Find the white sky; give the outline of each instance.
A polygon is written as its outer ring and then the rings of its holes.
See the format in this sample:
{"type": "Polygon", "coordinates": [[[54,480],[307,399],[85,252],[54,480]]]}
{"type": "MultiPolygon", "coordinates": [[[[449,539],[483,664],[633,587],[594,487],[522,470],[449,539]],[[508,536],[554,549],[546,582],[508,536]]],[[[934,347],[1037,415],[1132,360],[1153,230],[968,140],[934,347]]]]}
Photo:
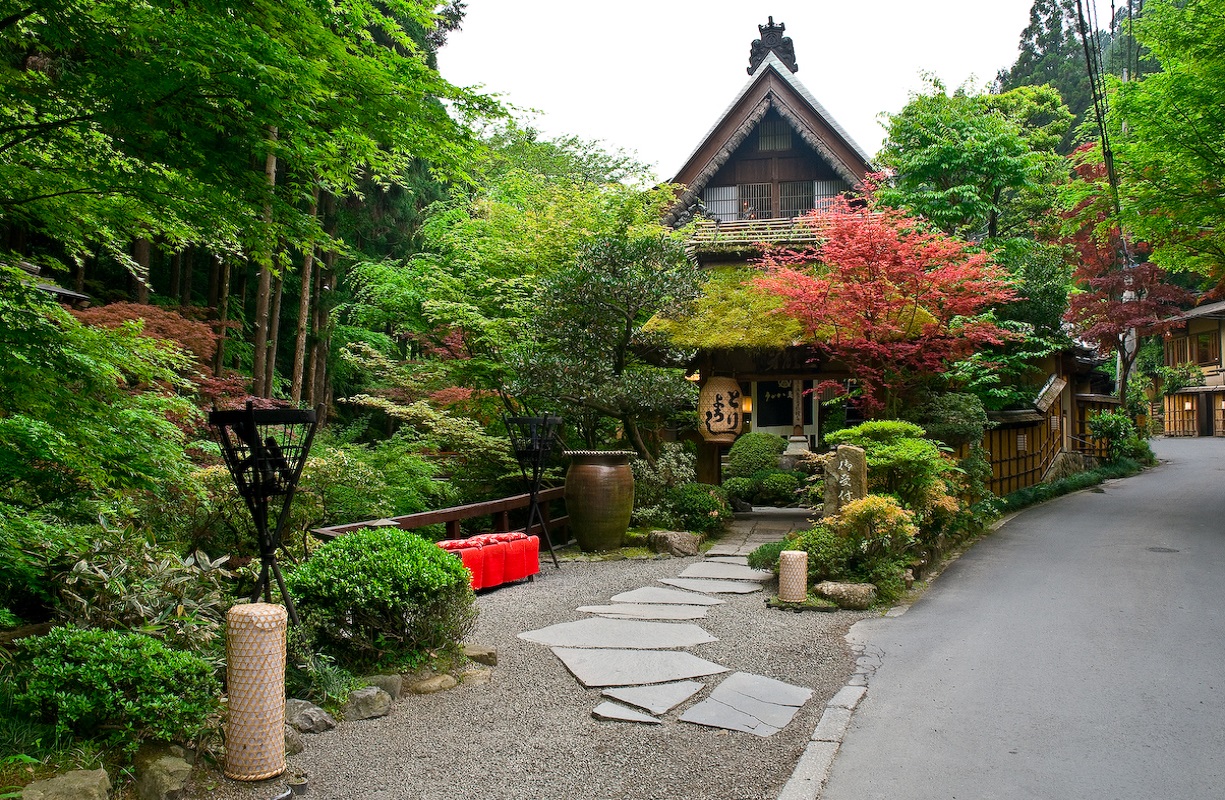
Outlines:
{"type": "MultiPolygon", "coordinates": [[[[461,86],[479,85],[517,107],[536,111],[529,121],[548,136],[575,135],[634,153],[655,168],[659,180],[672,177],[748,79],[748,49],[770,14],[794,41],[799,70],[796,76],[870,156],[877,152],[885,133],[878,115],[900,111],[911,92],[922,90],[922,72],[932,72],[951,89],[968,80],[980,87],[1014,62],[1033,0],[774,0],[769,3],[721,0],[613,0],[468,0],[463,26],[438,54],[442,76],[461,86]]],[[[1109,12],[1107,0],[1100,0],[1104,28],[1109,12]]]]}

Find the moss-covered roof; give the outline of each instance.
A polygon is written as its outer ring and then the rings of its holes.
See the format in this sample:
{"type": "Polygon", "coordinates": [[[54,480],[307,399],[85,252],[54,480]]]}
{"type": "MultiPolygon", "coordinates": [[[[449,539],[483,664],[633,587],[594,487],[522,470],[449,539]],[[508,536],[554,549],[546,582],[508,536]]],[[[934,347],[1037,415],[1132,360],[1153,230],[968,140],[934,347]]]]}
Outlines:
{"type": "Polygon", "coordinates": [[[700,297],[691,303],[687,310],[671,317],[657,316],[647,323],[646,330],[664,333],[675,346],[689,349],[779,349],[797,344],[802,338],[802,330],[798,321],[780,311],[784,301],[753,286],[751,281],[761,272],[750,267],[722,267],[709,270],[709,278],[700,297]]]}

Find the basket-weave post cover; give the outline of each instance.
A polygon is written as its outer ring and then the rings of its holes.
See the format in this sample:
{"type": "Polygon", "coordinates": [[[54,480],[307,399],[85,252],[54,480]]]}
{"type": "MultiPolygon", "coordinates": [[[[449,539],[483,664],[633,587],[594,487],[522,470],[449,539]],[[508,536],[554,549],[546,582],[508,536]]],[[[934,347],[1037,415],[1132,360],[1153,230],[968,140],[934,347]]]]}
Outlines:
{"type": "Polygon", "coordinates": [[[286,771],[284,737],[287,612],[284,606],[262,603],[252,603],[233,606],[227,614],[227,662],[228,708],[226,727],[225,775],[236,780],[255,781],[276,777],[286,771]]]}
{"type": "Polygon", "coordinates": [[[804,551],[782,551],[780,554],[779,601],[797,603],[804,602],[807,596],[807,563],[808,553],[804,551]]]}

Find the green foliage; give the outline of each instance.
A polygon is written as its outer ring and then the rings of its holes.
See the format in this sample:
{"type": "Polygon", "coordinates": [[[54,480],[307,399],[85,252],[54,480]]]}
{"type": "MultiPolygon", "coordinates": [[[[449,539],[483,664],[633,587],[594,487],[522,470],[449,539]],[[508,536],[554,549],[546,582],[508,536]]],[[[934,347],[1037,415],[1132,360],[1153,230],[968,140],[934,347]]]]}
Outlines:
{"type": "Polygon", "coordinates": [[[908,565],[919,531],[914,513],[902,508],[894,497],[869,495],[844,506],[840,514],[823,521],[813,529],[789,536],[786,549],[802,549],[808,553],[808,571],[810,585],[826,580],[871,582],[877,586],[879,599],[886,602],[898,598],[903,588],[902,576],[908,565]]]}
{"type": "Polygon", "coordinates": [[[190,651],[219,663],[226,611],[231,604],[229,597],[231,575],[223,566],[228,556],[212,561],[201,550],[184,558],[159,546],[128,528],[119,530],[99,529],[97,537],[79,554],[72,568],[57,576],[55,583],[59,591],[59,617],[76,625],[111,630],[132,630],[147,634],[179,650],[190,651]]]}
{"type": "Polygon", "coordinates": [[[912,423],[894,420],[881,420],[868,422],[830,434],[826,441],[832,446],[848,444],[864,448],[868,467],[869,489],[895,495],[907,509],[923,510],[929,507],[932,491],[942,479],[957,469],[935,443],[924,437],[924,429],[912,423]]]}
{"type": "Polygon", "coordinates": [[[1219,280],[1225,267],[1225,204],[1218,183],[1225,152],[1225,130],[1220,111],[1225,100],[1225,86],[1218,76],[1225,73],[1225,11],[1217,0],[1149,0],[1135,26],[1138,41],[1150,50],[1162,69],[1134,80],[1118,83],[1110,104],[1109,125],[1120,179],[1125,227],[1138,239],[1153,245],[1151,261],[1172,271],[1196,271],[1219,280]]]}
{"type": "Polygon", "coordinates": [[[789,540],[776,541],[760,545],[749,554],[746,559],[749,566],[755,569],[769,569],[777,572],[782,550],[795,549],[789,540]]]}
{"type": "Polygon", "coordinates": [[[808,553],[807,564],[810,587],[824,580],[846,580],[851,578],[849,566],[855,555],[852,543],[828,526],[818,525],[812,529],[791,535],[783,549],[802,550],[808,553]]]}
{"type": "Polygon", "coordinates": [[[79,554],[87,550],[90,542],[98,533],[96,528],[84,526],[66,526],[51,520],[29,514],[0,502],[0,604],[9,608],[25,619],[39,621],[47,619],[58,598],[57,575],[72,567],[79,554]]]}
{"type": "Polygon", "coordinates": [[[666,494],[666,506],[682,528],[700,534],[707,534],[722,529],[732,517],[732,511],[725,492],[722,488],[698,483],[687,483],[669,490],[666,494]]]}
{"type": "MultiPolygon", "coordinates": [[[[556,268],[541,281],[538,303],[530,314],[528,334],[510,351],[515,379],[510,386],[513,395],[525,398],[538,397],[554,407],[577,407],[622,425],[630,442],[641,456],[650,458],[639,429],[659,426],[678,408],[689,406],[696,400],[696,387],[683,376],[684,354],[669,345],[664,336],[644,331],[646,321],[695,297],[702,280],[700,269],[691,261],[676,236],[651,225],[640,231],[628,229],[580,245],[571,262],[556,268]],[[651,352],[651,362],[642,357],[642,352],[651,352]]],[[[587,445],[597,444],[590,432],[586,433],[587,445]]]]}
{"type": "Polygon", "coordinates": [[[670,442],[663,445],[653,464],[640,457],[631,458],[631,466],[635,481],[635,500],[642,505],[656,505],[663,501],[667,490],[685,483],[693,482],[695,478],[695,456],[682,442],[670,442]]]}
{"type": "Polygon", "coordinates": [[[801,484],[801,478],[789,472],[776,471],[765,476],[760,480],[759,498],[762,505],[785,506],[794,504],[797,500],[797,493],[801,484]]]}
{"type": "Polygon", "coordinates": [[[750,477],[736,477],[724,479],[722,487],[728,495],[729,500],[735,500],[751,504],[756,496],[759,488],[759,482],[750,477]]]}
{"type": "Polygon", "coordinates": [[[1108,460],[1115,461],[1128,456],[1135,450],[1132,441],[1138,439],[1138,433],[1131,417],[1123,410],[1117,411],[1105,411],[1092,415],[1088,422],[1091,439],[1106,441],[1108,460]]]}
{"type": "Polygon", "coordinates": [[[0,362],[0,501],[29,509],[53,504],[71,510],[71,504],[111,490],[155,489],[184,475],[189,465],[183,453],[183,434],[170,420],[191,417],[190,403],[161,388],[179,384],[178,370],[187,363],[183,354],[142,335],[133,323],[112,330],[82,325],[52,301],[49,295],[22,282],[21,272],[0,265],[0,344],[6,355],[0,362]]]}
{"type": "Polygon", "coordinates": [[[1013,231],[1027,235],[1024,195],[1038,191],[1057,173],[1059,160],[1053,151],[1072,119],[1056,92],[1048,87],[1027,87],[999,95],[971,94],[963,88],[950,95],[938,80],[931,80],[928,93],[913,95],[903,111],[888,117],[888,136],[877,159],[895,172],[894,185],[880,189],[880,199],[888,205],[910,209],[950,235],[994,238],[1013,231]]]}
{"type": "Polygon", "coordinates": [[[1026,323],[1004,322],[1000,325],[1017,336],[1011,343],[1002,347],[985,348],[954,364],[948,373],[951,383],[978,397],[986,410],[994,411],[1031,405],[1046,376],[1035,364],[1046,358],[1067,348],[1068,339],[1065,333],[1046,335],[1037,332],[1026,323]]]}
{"type": "Polygon", "coordinates": [[[306,626],[291,626],[287,634],[286,685],[286,696],[308,700],[326,708],[335,708],[344,704],[350,693],[361,685],[362,681],[345,668],[337,664],[331,656],[314,652],[314,643],[311,629],[306,626]]]}
{"type": "Polygon", "coordinates": [[[750,477],[761,471],[772,471],[778,469],[778,456],[786,449],[787,443],[784,438],[775,434],[760,432],[750,432],[742,435],[734,442],[729,452],[725,474],[728,478],[743,477],[750,477]]]}
{"type": "MultiPolygon", "coordinates": [[[[1171,396],[1177,393],[1180,389],[1192,386],[1205,386],[1205,377],[1203,371],[1198,365],[1190,364],[1184,364],[1170,367],[1160,365],[1153,370],[1154,376],[1161,381],[1161,389],[1163,396],[1171,396]]],[[[1138,381],[1136,385],[1141,385],[1138,381]]]]}
{"type": "Polygon", "coordinates": [[[905,419],[921,426],[927,436],[953,448],[967,444],[981,444],[986,430],[990,424],[981,400],[973,394],[956,392],[929,395],[906,411],[905,419]]]}
{"type": "Polygon", "coordinates": [[[322,5],[303,0],[234,6],[211,2],[72,0],[21,10],[0,31],[5,63],[0,172],[4,224],[53,241],[68,259],[90,256],[97,247],[134,269],[127,247],[133,237],[207,245],[216,253],[254,252],[257,261],[271,263],[271,242],[310,247],[326,236],[302,199],[320,185],[339,197],[354,191],[363,176],[383,185],[401,183],[414,158],[427,160],[435,172],[463,178],[476,148],[472,133],[457,120],[486,118],[501,111],[492,99],[444,82],[413,35],[437,31],[434,3],[348,0],[322,5]],[[284,164],[274,191],[252,167],[270,153],[284,164]]]}
{"type": "Polygon", "coordinates": [[[218,708],[219,687],[208,664],[192,654],[175,651],[144,634],[60,627],[43,636],[21,639],[11,669],[14,709],[55,725],[58,732],[119,745],[132,752],[145,740],[192,742],[206,729],[218,708]]]}
{"type": "Polygon", "coordinates": [[[22,622],[11,610],[6,607],[0,606],[0,629],[5,629],[18,627],[22,622]]]}
{"type": "Polygon", "coordinates": [[[644,327],[645,331],[664,335],[674,346],[695,349],[735,349],[772,350],[790,346],[803,337],[802,327],[795,318],[779,312],[784,305],[778,296],[759,291],[752,282],[761,272],[755,268],[711,267],[699,296],[687,303],[676,314],[655,316],[644,327]]]}
{"type": "Polygon", "coordinates": [[[356,670],[421,662],[430,651],[455,648],[472,629],[477,613],[467,571],[457,558],[412,532],[381,528],[356,531],[326,543],[286,578],[288,590],[298,603],[305,621],[314,628],[320,647],[340,665],[356,670]]]}

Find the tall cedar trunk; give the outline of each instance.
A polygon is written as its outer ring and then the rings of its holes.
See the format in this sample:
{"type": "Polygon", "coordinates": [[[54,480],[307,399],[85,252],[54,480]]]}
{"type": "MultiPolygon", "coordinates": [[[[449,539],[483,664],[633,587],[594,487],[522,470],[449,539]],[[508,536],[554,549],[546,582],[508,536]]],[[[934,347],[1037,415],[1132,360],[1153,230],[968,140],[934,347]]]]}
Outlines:
{"type": "Polygon", "coordinates": [[[214,256],[211,262],[209,273],[209,281],[207,293],[207,307],[211,309],[217,309],[219,302],[219,291],[222,265],[222,261],[220,257],[214,256]]]}
{"type": "Polygon", "coordinates": [[[316,316],[317,324],[312,375],[313,385],[312,394],[314,404],[324,404],[325,410],[330,403],[330,376],[327,371],[330,352],[331,323],[327,300],[327,293],[331,287],[332,269],[336,256],[336,252],[328,252],[324,257],[322,267],[319,271],[321,279],[318,285],[320,291],[316,301],[316,316]]]}
{"type": "Polygon", "coordinates": [[[177,301],[180,296],[181,288],[182,250],[173,254],[171,258],[171,270],[169,296],[177,301]]]}
{"type": "MultiPolygon", "coordinates": [[[[335,262],[337,255],[336,250],[329,250],[324,256],[317,272],[315,299],[315,312],[313,316],[314,342],[312,349],[310,380],[311,405],[323,405],[322,424],[326,421],[327,412],[331,402],[330,377],[328,370],[330,347],[331,326],[327,292],[333,287],[335,262]]],[[[336,231],[335,198],[330,192],[324,195],[323,213],[325,234],[334,239],[336,231]]]]}
{"type": "Polygon", "coordinates": [[[191,305],[192,299],[192,286],[194,259],[194,252],[191,248],[182,253],[182,259],[181,290],[178,298],[180,306],[186,306],[191,305]]]}
{"type": "Polygon", "coordinates": [[[141,237],[135,240],[133,247],[133,258],[137,265],[137,272],[134,277],[135,295],[135,302],[139,304],[149,304],[149,289],[148,285],[149,275],[151,243],[149,239],[141,237]]]}
{"type": "MultiPolygon", "coordinates": [[[[306,369],[305,361],[307,336],[309,332],[309,317],[312,313],[311,299],[316,296],[312,291],[315,249],[312,245],[304,252],[301,279],[301,286],[293,362],[293,368],[291,384],[291,398],[294,404],[300,403],[302,396],[303,382],[306,369]]],[[[312,202],[310,206],[310,214],[313,218],[317,215],[319,190],[317,186],[312,189],[312,202]]]]}
{"type": "Polygon", "coordinates": [[[270,330],[265,377],[265,385],[267,389],[267,396],[271,396],[274,385],[276,357],[278,348],[279,334],[279,323],[284,281],[282,277],[278,276],[275,282],[275,288],[272,300],[272,307],[269,326],[270,330]]]}
{"type": "MultiPolygon", "coordinates": [[[[269,335],[269,317],[271,293],[272,254],[273,242],[270,238],[267,244],[268,250],[258,260],[259,275],[254,318],[254,348],[252,373],[253,383],[252,393],[258,397],[270,397],[270,388],[266,379],[267,348],[269,335]]],[[[275,189],[277,159],[273,144],[277,138],[277,128],[271,125],[268,130],[269,146],[265,161],[265,175],[268,197],[264,210],[264,222],[270,231],[272,220],[272,195],[275,189]]]]}
{"type": "Polygon", "coordinates": [[[320,299],[322,295],[322,283],[324,275],[322,265],[315,271],[312,289],[312,294],[315,299],[312,305],[310,324],[310,335],[311,341],[309,353],[305,367],[306,373],[304,377],[304,392],[308,406],[314,406],[321,402],[315,391],[315,376],[317,368],[318,354],[320,346],[320,299]]]}
{"type": "Polygon", "coordinates": [[[78,262],[74,274],[74,290],[79,293],[84,293],[86,264],[88,259],[82,258],[78,262]]]}
{"type": "Polygon", "coordinates": [[[231,272],[230,262],[215,254],[213,274],[217,276],[217,297],[218,330],[219,338],[213,366],[214,377],[221,377],[225,354],[225,345],[228,335],[228,309],[230,292],[231,272]]]}

